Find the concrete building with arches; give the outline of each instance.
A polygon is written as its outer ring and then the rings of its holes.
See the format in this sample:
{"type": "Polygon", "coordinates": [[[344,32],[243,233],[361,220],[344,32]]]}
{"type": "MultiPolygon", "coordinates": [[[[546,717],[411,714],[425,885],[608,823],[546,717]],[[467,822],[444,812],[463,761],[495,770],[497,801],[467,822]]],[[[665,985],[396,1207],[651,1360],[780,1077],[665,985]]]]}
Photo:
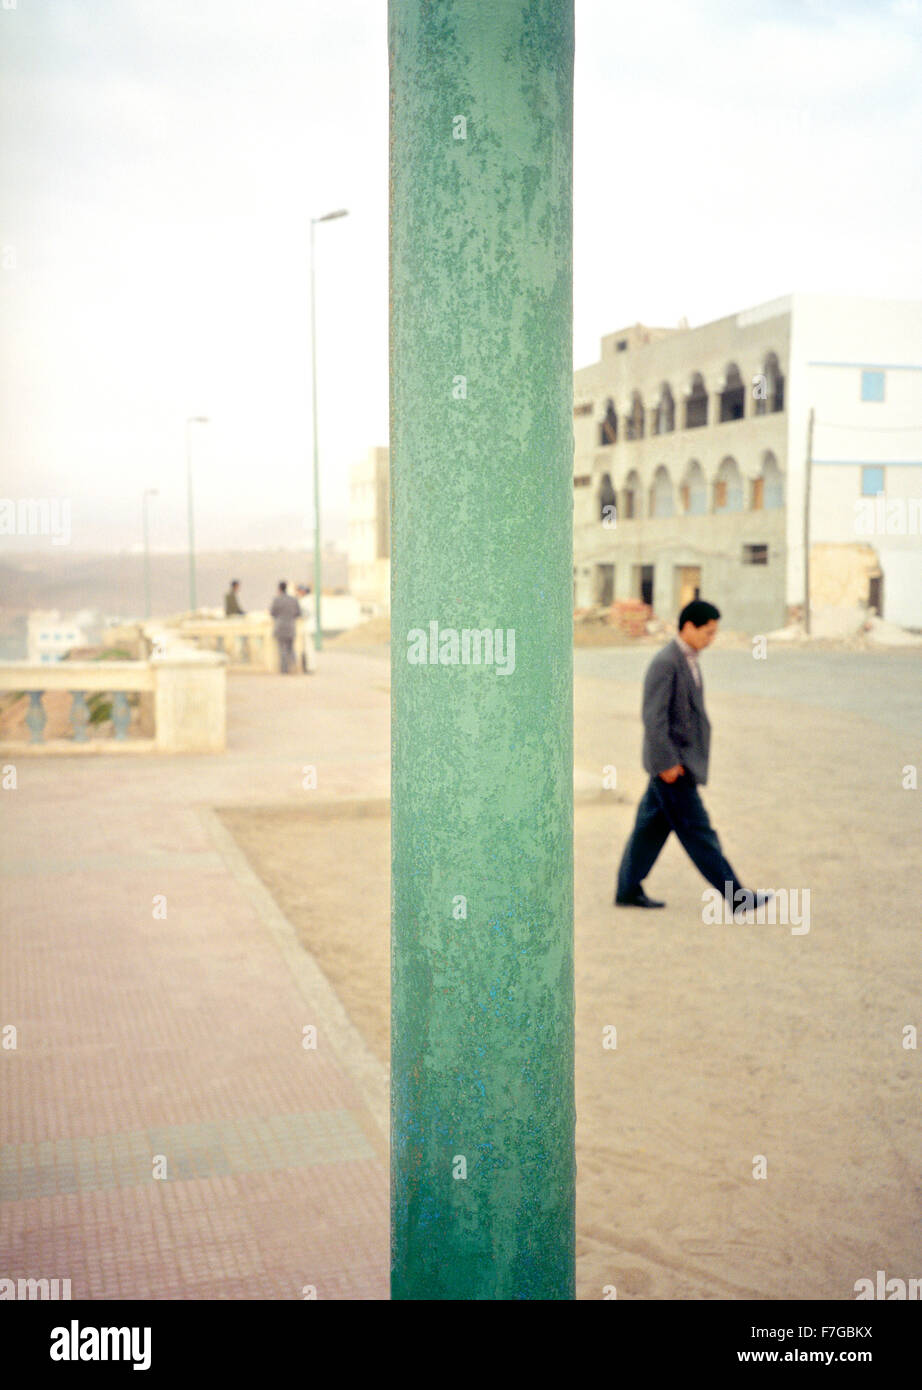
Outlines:
{"type": "Polygon", "coordinates": [[[726,626],[756,634],[780,627],[804,605],[804,507],[808,414],[813,406],[816,418],[811,472],[810,583],[813,608],[835,601],[871,607],[904,626],[922,628],[922,536],[910,534],[862,534],[858,524],[862,498],[899,502],[909,519],[914,498],[922,505],[922,304],[797,293],[695,328],[651,328],[639,323],[603,337],[599,361],[576,371],[574,379],[574,606],[641,597],[659,617],[673,622],[680,607],[699,592],[719,605],[726,626]]]}

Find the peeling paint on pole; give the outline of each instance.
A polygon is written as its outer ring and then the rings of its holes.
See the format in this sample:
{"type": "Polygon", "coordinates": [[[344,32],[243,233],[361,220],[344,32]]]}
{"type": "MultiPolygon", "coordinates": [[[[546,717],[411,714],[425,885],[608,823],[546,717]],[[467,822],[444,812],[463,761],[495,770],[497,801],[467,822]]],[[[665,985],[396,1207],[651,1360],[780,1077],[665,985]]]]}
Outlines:
{"type": "Polygon", "coordinates": [[[572,0],[390,0],[391,134],[392,899],[392,1296],[403,1299],[565,1299],[574,1297],[572,609],[572,0]]]}

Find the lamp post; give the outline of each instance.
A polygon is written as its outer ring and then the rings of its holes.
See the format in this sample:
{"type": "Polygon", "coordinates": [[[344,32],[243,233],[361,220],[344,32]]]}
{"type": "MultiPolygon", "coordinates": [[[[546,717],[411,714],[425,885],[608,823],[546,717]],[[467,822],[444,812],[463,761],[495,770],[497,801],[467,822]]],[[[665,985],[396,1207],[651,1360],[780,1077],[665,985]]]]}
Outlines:
{"type": "Polygon", "coordinates": [[[321,604],[322,572],[320,518],[317,400],[315,306],[315,281],[314,228],[316,224],[341,218],[347,215],[349,210],[342,209],[311,219],[310,224],[310,300],[312,383],[313,474],[315,527],[314,532],[315,608],[315,649],[319,651],[322,647],[321,604]]]}
{"type": "Polygon", "coordinates": [[[484,5],[481,0],[390,0],[390,409],[392,720],[391,1292],[393,1300],[568,1300],[574,1296],[575,1227],[573,918],[572,131],[574,0],[484,5]],[[511,655],[502,674],[493,658],[511,655]]]}
{"type": "Polygon", "coordinates": [[[150,558],[149,550],[148,498],[158,496],[158,489],[145,489],[142,495],[142,516],[144,567],[144,604],[145,618],[150,620],[151,614],[150,558]]]}
{"type": "Polygon", "coordinates": [[[209,417],[197,416],[186,418],[186,451],[189,553],[189,582],[190,612],[195,613],[197,606],[195,562],[193,496],[192,485],[191,436],[190,427],[194,424],[209,424],[209,417]]]}
{"type": "Polygon", "coordinates": [[[809,411],[805,464],[804,497],[804,631],[807,636],[811,635],[810,584],[810,522],[811,482],[815,412],[812,406],[809,411]]]}

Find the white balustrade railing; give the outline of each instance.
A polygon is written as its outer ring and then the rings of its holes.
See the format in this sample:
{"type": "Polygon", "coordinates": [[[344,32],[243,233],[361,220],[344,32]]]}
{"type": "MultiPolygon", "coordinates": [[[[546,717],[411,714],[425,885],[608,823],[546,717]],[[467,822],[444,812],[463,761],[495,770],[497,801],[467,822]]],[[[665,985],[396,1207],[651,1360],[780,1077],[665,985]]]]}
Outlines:
{"type": "MultiPolygon", "coordinates": [[[[254,612],[232,617],[210,617],[199,614],[179,616],[162,625],[147,624],[144,631],[150,641],[157,639],[168,644],[178,639],[199,649],[223,652],[232,670],[278,672],[280,668],[279,649],[273,635],[273,618],[266,612],[254,612]]],[[[307,647],[308,665],[313,666],[313,651],[310,635],[306,634],[303,620],[297,622],[293,649],[296,671],[302,668],[302,655],[307,647]]]]}
{"type": "Polygon", "coordinates": [[[226,747],[226,658],[219,653],[194,651],[175,644],[142,661],[63,661],[54,663],[0,662],[0,694],[20,693],[30,697],[25,719],[30,735],[28,743],[7,739],[0,742],[0,751],[93,751],[219,752],[226,747]],[[43,701],[48,692],[70,692],[70,737],[45,740],[47,716],[43,701]],[[132,736],[131,694],[151,697],[154,733],[152,737],[132,736]],[[97,694],[111,695],[109,719],[113,737],[91,738],[93,714],[87,699],[97,694]]]}

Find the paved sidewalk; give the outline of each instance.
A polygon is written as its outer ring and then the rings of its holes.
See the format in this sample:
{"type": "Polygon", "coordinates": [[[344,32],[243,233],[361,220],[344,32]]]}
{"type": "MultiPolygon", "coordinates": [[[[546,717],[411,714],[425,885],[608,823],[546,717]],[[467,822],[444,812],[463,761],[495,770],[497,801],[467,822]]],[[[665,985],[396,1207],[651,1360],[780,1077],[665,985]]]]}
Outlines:
{"type": "Polygon", "coordinates": [[[3,792],[0,1029],[16,1027],[16,1047],[0,1047],[0,1278],[70,1279],[72,1298],[305,1298],[375,1299],[389,1296],[386,1149],[380,1067],[346,1018],[334,994],[212,811],[217,806],[304,804],[304,799],[380,798],[389,792],[387,667],[372,657],[324,652],[319,674],[309,677],[233,675],[229,682],[226,755],[119,759],[69,757],[20,759],[17,790],[3,792]]]}
{"type": "MultiPolygon", "coordinates": [[[[2,791],[0,964],[0,1278],[70,1278],[74,1298],[300,1298],[311,1284],[320,1298],[387,1298],[386,1047],[368,1048],[377,1018],[361,1001],[386,989],[386,957],[369,949],[348,955],[352,1021],[215,809],[339,805],[366,812],[388,794],[389,714],[387,654],[332,649],[316,677],[231,677],[228,753],[206,758],[22,758],[16,791],[2,791]],[[2,1047],[7,1024],[18,1028],[17,1049],[2,1047]],[[302,1047],[304,1027],[317,1029],[317,1049],[302,1047]]],[[[919,764],[919,658],[775,653],[763,664],[743,652],[708,653],[704,675],[716,738],[706,800],[732,862],[755,883],[812,895],[810,931],[796,936],[787,925],[705,924],[701,880],[676,843],[667,844],[648,886],[669,905],[657,915],[612,908],[614,873],[642,788],[640,690],[644,653],[576,653],[577,1248],[579,1297],[597,1299],[613,1284],[620,1298],[853,1298],[856,1279],[876,1273],[916,1278],[922,1251],[917,1217],[922,1129],[918,1101],[918,1050],[904,1036],[918,1021],[919,792],[905,787],[906,764],[919,764]],[[752,1158],[767,1157],[769,1177],[755,1181],[752,1158]],[[617,788],[602,791],[603,772],[617,767],[617,788]],[[617,1050],[601,1041],[616,1024],[617,1050]]],[[[309,816],[279,818],[275,890],[294,920],[302,912],[317,950],[386,933],[385,846],[356,858],[351,816],[331,817],[312,846],[309,816]],[[326,895],[311,887],[310,867],[323,853],[326,895]]],[[[363,833],[381,836],[380,816],[363,833]]]]}

